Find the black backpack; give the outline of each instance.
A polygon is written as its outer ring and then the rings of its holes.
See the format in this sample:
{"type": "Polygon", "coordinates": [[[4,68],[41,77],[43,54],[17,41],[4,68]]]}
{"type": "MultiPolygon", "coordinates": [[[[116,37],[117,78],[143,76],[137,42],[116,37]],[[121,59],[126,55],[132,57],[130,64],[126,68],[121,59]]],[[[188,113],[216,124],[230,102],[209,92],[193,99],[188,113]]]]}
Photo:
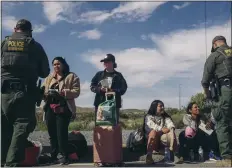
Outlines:
{"type": "Polygon", "coordinates": [[[136,129],[135,131],[131,132],[127,140],[127,144],[126,145],[128,149],[132,152],[145,151],[146,153],[146,146],[147,142],[146,144],[147,139],[146,141],[145,130],[145,118],[146,116],[144,111],[144,116],[143,123],[142,127],[136,129]]]}
{"type": "Polygon", "coordinates": [[[142,128],[139,128],[135,130],[136,131],[131,132],[127,140],[127,144],[126,144],[128,149],[132,152],[136,152],[139,151],[144,150],[144,133],[142,128]]]}
{"type": "Polygon", "coordinates": [[[73,132],[69,133],[68,138],[68,150],[69,154],[76,153],[79,158],[84,156],[87,153],[88,149],[87,143],[86,139],[83,134],[82,134],[78,131],[71,131],[73,132]]]}

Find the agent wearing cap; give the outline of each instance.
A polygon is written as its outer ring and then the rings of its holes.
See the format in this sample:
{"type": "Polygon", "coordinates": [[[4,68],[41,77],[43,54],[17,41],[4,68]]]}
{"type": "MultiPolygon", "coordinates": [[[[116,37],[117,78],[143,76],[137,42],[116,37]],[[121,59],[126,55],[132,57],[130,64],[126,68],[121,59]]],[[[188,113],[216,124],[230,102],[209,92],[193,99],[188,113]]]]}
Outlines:
{"type": "Polygon", "coordinates": [[[108,77],[112,77],[113,78],[112,83],[111,90],[115,92],[116,94],[116,110],[118,114],[117,116],[118,116],[117,120],[119,121],[119,110],[121,107],[121,96],[124,95],[127,89],[127,85],[126,81],[121,73],[116,71],[115,69],[117,66],[116,62],[115,61],[115,57],[111,54],[107,54],[105,58],[100,61],[104,63],[104,68],[106,68],[102,71],[97,72],[93,78],[92,79],[91,83],[90,88],[92,92],[96,93],[94,103],[95,108],[95,112],[96,112],[99,104],[105,101],[105,95],[106,89],[99,86],[99,82],[104,79],[108,77]]]}
{"type": "Polygon", "coordinates": [[[218,79],[220,87],[219,89],[220,91],[219,99],[217,108],[212,111],[212,114],[215,120],[217,126],[216,130],[219,143],[221,155],[223,160],[219,162],[219,165],[228,167],[232,166],[232,127],[229,125],[232,120],[232,49],[227,45],[225,37],[221,36],[216,36],[212,42],[212,48],[211,52],[212,52],[206,61],[204,68],[203,77],[201,82],[206,96],[208,98],[210,98],[209,83],[214,79],[218,79]]]}
{"type": "Polygon", "coordinates": [[[17,23],[13,34],[4,40],[1,45],[2,52],[1,61],[1,78],[2,82],[1,91],[1,103],[2,108],[1,110],[2,138],[1,159],[3,164],[5,162],[6,166],[12,166],[16,167],[21,166],[22,161],[25,159],[25,143],[29,133],[33,131],[36,125],[35,110],[36,97],[38,90],[36,87],[36,82],[39,77],[44,78],[48,76],[50,72],[49,64],[47,56],[42,46],[32,38],[32,25],[28,20],[22,19],[17,22],[17,23]]]}

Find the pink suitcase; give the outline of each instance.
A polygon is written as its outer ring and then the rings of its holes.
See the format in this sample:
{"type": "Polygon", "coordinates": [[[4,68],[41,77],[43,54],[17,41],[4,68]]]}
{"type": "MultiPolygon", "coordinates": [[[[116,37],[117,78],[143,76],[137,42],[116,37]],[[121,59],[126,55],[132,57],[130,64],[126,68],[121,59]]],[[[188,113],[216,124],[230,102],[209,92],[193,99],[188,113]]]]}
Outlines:
{"type": "Polygon", "coordinates": [[[105,165],[122,166],[124,165],[123,161],[122,142],[122,132],[120,124],[115,126],[97,126],[94,128],[93,137],[93,153],[94,165],[96,166],[105,165]]]}

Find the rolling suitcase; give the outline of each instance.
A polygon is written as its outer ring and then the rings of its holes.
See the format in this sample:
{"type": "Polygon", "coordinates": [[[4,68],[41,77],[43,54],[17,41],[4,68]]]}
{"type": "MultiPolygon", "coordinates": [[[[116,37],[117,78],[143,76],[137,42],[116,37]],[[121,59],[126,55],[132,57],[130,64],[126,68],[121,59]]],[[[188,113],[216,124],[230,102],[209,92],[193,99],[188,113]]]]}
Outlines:
{"type": "Polygon", "coordinates": [[[103,111],[100,111],[102,117],[99,117],[99,113],[95,115],[97,115],[95,122],[98,121],[98,124],[95,127],[93,133],[93,161],[95,166],[105,166],[109,165],[114,166],[122,166],[124,165],[123,161],[122,142],[122,133],[121,126],[115,121],[117,117],[116,111],[116,108],[112,107],[116,105],[111,102],[115,102],[115,94],[114,92],[110,92],[106,93],[106,97],[113,94],[113,98],[110,103],[109,100],[106,99],[106,102],[103,102],[100,106],[100,108],[103,107],[103,111]],[[104,104],[106,106],[110,106],[113,108],[106,108],[106,111],[104,111],[104,104]],[[109,110],[115,110],[110,112],[109,110]]]}

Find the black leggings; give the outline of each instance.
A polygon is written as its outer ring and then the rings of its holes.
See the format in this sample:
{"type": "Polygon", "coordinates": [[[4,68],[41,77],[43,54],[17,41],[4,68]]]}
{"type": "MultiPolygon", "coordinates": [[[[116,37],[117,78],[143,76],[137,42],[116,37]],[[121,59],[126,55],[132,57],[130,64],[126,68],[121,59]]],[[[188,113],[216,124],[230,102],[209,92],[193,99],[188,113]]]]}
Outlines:
{"type": "Polygon", "coordinates": [[[50,135],[51,154],[52,158],[56,158],[59,152],[65,157],[68,157],[68,153],[67,148],[68,150],[68,128],[71,116],[71,112],[69,111],[68,111],[63,114],[55,114],[49,107],[46,112],[46,123],[48,131],[49,137],[50,135]]]}
{"type": "Polygon", "coordinates": [[[199,129],[197,133],[194,138],[190,139],[185,137],[185,131],[182,131],[179,135],[179,156],[186,158],[188,158],[190,149],[194,149],[193,150],[196,155],[198,152],[199,147],[202,146],[203,149],[206,157],[208,157],[208,155],[211,149],[217,156],[220,156],[219,147],[219,146],[216,133],[215,134],[215,130],[210,136],[205,133],[199,129]]]}

